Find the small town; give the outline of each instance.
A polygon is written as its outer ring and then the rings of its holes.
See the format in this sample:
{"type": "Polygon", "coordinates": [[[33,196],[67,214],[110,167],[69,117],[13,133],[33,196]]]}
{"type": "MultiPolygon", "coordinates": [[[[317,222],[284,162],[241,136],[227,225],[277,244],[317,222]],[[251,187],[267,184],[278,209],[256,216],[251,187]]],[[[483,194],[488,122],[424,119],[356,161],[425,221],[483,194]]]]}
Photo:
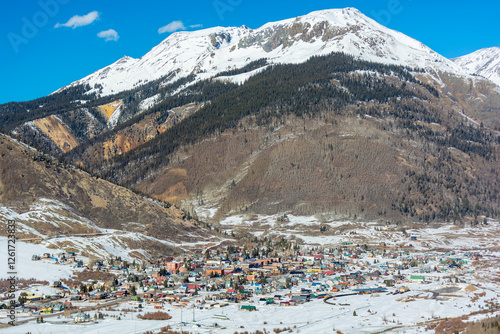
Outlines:
{"type": "MultiPolygon", "coordinates": [[[[126,260],[117,257],[109,259],[87,259],[74,252],[61,252],[33,254],[30,261],[72,268],[74,273],[72,277],[51,282],[28,282],[26,290],[21,288],[15,309],[17,324],[66,326],[98,326],[111,322],[121,321],[128,326],[136,326],[134,332],[153,333],[202,333],[217,332],[240,333],[291,332],[297,332],[312,325],[306,318],[294,319],[294,315],[306,312],[328,314],[332,310],[341,311],[352,319],[364,319],[384,329],[392,322],[395,328],[406,315],[400,311],[410,312],[413,304],[418,304],[415,312],[428,303],[440,303],[440,308],[431,310],[415,320],[415,327],[431,328],[448,325],[443,320],[454,316],[442,305],[453,304],[455,308],[470,308],[470,313],[477,314],[498,311],[498,291],[477,285],[472,264],[482,262],[492,255],[489,251],[463,252],[428,252],[414,251],[409,247],[405,249],[390,249],[347,242],[337,248],[303,245],[281,238],[273,240],[256,238],[243,246],[229,244],[200,249],[178,256],[161,256],[150,261],[126,260]]],[[[344,325],[329,321],[327,326],[341,334],[344,325]]],[[[0,302],[0,317],[8,318],[9,306],[0,302]]],[[[408,240],[416,240],[415,236],[408,236],[408,240]]],[[[319,320],[312,316],[310,322],[319,320]]]]}
{"type": "Polygon", "coordinates": [[[0,98],[0,334],[68,333],[75,334],[262,334],[280,333],[329,334],[500,334],[500,76],[499,1],[402,0],[288,1],[251,0],[171,1],[34,0],[2,2],[2,86],[0,98]]]}

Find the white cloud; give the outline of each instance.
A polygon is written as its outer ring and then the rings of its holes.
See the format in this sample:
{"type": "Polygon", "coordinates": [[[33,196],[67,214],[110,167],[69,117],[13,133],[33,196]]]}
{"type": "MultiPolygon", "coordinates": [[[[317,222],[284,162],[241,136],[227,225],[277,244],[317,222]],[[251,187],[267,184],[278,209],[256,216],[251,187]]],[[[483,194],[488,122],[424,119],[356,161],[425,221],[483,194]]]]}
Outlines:
{"type": "Polygon", "coordinates": [[[186,30],[186,28],[183,23],[182,21],[174,21],[158,29],[158,33],[161,34],[165,33],[166,32],[172,32],[180,30],[186,30]]]}
{"type": "Polygon", "coordinates": [[[190,25],[189,28],[200,28],[204,26],[201,24],[196,24],[194,25],[190,25]]]}
{"type": "Polygon", "coordinates": [[[57,23],[54,27],[54,28],[58,28],[63,26],[66,27],[77,28],[75,27],[85,26],[90,24],[99,19],[99,14],[97,11],[93,11],[83,16],[76,15],[70,18],[67,22],[63,24],[57,23]]]}
{"type": "Polygon", "coordinates": [[[109,29],[109,30],[102,31],[97,34],[97,36],[101,38],[105,38],[105,41],[117,41],[119,38],[119,36],[117,32],[113,29],[109,29]]]}

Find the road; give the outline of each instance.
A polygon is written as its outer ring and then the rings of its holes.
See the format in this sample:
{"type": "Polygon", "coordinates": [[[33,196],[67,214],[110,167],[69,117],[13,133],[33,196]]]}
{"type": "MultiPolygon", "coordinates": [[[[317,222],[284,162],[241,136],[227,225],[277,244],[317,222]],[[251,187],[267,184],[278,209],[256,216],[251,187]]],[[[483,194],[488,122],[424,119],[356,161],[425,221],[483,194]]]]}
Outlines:
{"type": "Polygon", "coordinates": [[[335,305],[335,304],[328,301],[331,299],[337,297],[342,297],[347,296],[358,295],[358,293],[344,293],[346,294],[341,294],[333,296],[328,297],[324,299],[324,302],[327,304],[331,305],[335,305]]]}

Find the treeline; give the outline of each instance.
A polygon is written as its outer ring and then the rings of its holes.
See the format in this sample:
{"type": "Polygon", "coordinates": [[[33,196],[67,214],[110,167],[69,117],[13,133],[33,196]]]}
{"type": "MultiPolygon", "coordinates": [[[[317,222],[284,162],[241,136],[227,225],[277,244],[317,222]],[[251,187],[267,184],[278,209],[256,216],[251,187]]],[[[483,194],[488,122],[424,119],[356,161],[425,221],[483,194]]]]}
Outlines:
{"type": "MultiPolygon", "coordinates": [[[[97,106],[106,104],[121,99],[124,103],[124,109],[120,118],[119,123],[132,118],[140,111],[139,106],[140,102],[149,97],[159,94],[161,100],[170,95],[181,86],[195,79],[193,74],[179,79],[170,84],[164,85],[163,82],[174,78],[177,73],[170,73],[158,79],[138,86],[132,89],[115,94],[103,97],[99,97],[97,92],[102,91],[102,86],[97,84],[92,87],[89,84],[73,86],[56,93],[43,97],[29,101],[21,102],[11,102],[0,105],[0,128],[3,132],[7,133],[26,122],[52,115],[56,115],[67,121],[70,128],[79,137],[84,136],[85,129],[83,125],[79,124],[74,115],[67,114],[68,112],[73,111],[79,108],[83,108],[91,113],[103,126],[108,122],[96,108],[97,106]],[[73,101],[86,100],[86,104],[80,104],[73,101]],[[94,92],[89,94],[89,93],[93,88],[94,92]]],[[[29,143],[35,145],[38,143],[29,143]]]]}
{"type": "MultiPolygon", "coordinates": [[[[190,86],[181,93],[166,97],[162,102],[135,116],[119,124],[112,130],[104,132],[94,137],[83,143],[65,155],[64,159],[69,162],[79,158],[89,147],[96,145],[109,139],[121,131],[141,121],[148,115],[156,113],[161,113],[154,121],[158,124],[162,123],[169,117],[169,111],[174,108],[195,102],[203,102],[210,101],[218,96],[239,87],[235,84],[216,81],[204,81],[190,86]]],[[[173,91],[186,82],[184,78],[167,86],[163,90],[173,91]]]]}
{"type": "Polygon", "coordinates": [[[17,126],[25,122],[55,114],[56,113],[62,113],[74,109],[77,105],[72,101],[79,100],[92,100],[96,98],[95,94],[84,94],[91,89],[88,84],[71,87],[59,92],[40,98],[31,101],[23,102],[11,102],[0,105],[0,121],[1,127],[4,132],[8,132],[17,126]]]}
{"type": "Polygon", "coordinates": [[[268,63],[267,59],[263,58],[260,59],[249,63],[248,64],[241,68],[231,70],[220,72],[216,75],[215,76],[215,77],[226,76],[232,76],[244,73],[250,72],[256,69],[266,66],[268,63]]]}

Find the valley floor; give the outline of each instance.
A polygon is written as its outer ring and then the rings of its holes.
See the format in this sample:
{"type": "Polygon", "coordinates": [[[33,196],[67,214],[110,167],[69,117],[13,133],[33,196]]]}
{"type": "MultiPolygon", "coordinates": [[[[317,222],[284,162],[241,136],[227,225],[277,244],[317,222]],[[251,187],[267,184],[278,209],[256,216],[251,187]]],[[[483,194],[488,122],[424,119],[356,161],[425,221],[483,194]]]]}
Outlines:
{"type": "MultiPolygon", "coordinates": [[[[480,289],[473,293],[466,290],[467,284],[453,284],[437,282],[425,285],[408,284],[410,291],[405,296],[384,294],[376,295],[356,295],[331,298],[327,304],[323,298],[298,306],[259,305],[256,300],[244,305],[256,305],[257,311],[249,312],[239,310],[240,304],[231,304],[221,309],[204,310],[194,309],[190,306],[182,311],[183,330],[195,333],[230,333],[261,330],[268,330],[290,328],[293,333],[333,333],[338,330],[344,333],[411,333],[434,332],[431,325],[436,324],[442,319],[459,317],[483,310],[488,309],[488,301],[498,300],[498,290],[480,289]],[[432,298],[432,291],[450,288],[457,291],[432,298]],[[484,296],[471,303],[474,294],[485,292],[484,296]],[[226,316],[228,320],[214,318],[215,314],[226,316]]],[[[173,318],[167,321],[139,320],[136,315],[157,311],[147,304],[139,311],[137,302],[129,301],[104,312],[106,320],[99,320],[94,323],[82,324],[71,324],[72,318],[57,317],[46,318],[44,324],[38,324],[33,320],[24,325],[2,329],[3,333],[18,333],[22,332],[43,333],[142,333],[146,331],[156,331],[169,325],[175,330],[180,330],[181,310],[165,305],[165,309],[173,318]]],[[[499,310],[477,314],[467,320],[476,320],[500,314],[499,310]]],[[[97,311],[89,311],[92,320],[97,311]]]]}
{"type": "MultiPolygon", "coordinates": [[[[237,226],[251,226],[256,235],[264,235],[271,229],[274,235],[285,235],[289,238],[301,239],[305,244],[303,248],[348,246],[381,243],[381,248],[398,249],[415,257],[428,257],[427,263],[395,271],[393,264],[401,263],[401,259],[390,259],[367,253],[349,259],[345,272],[386,271],[393,275],[403,275],[405,279],[387,287],[382,276],[337,292],[331,290],[338,273],[321,275],[308,279],[301,279],[289,289],[276,288],[266,293],[255,293],[248,300],[240,302],[210,302],[214,292],[200,290],[199,295],[185,297],[183,305],[164,302],[160,310],[167,313],[173,318],[160,321],[139,319],[138,315],[158,311],[152,304],[125,299],[104,301],[100,303],[87,301],[73,302],[76,311],[83,310],[94,320],[100,311],[105,317],[84,324],[72,324],[74,314],[69,317],[55,313],[44,317],[45,323],[36,323],[36,316],[18,315],[17,320],[24,323],[18,326],[2,328],[1,333],[143,333],[149,331],[158,333],[167,326],[176,331],[184,330],[193,333],[252,333],[256,331],[303,333],[436,333],[436,326],[443,326],[445,319],[454,325],[500,315],[500,236],[500,225],[496,222],[474,227],[460,227],[445,225],[435,228],[415,228],[402,231],[390,226],[381,226],[373,223],[329,222],[326,233],[310,232],[322,224],[316,218],[288,216],[285,222],[276,223],[276,217],[254,217],[246,221],[237,217],[223,221],[220,226],[230,232],[237,226]],[[309,290],[321,297],[293,306],[285,306],[281,301],[309,290]],[[443,267],[443,260],[449,258],[466,259],[459,268],[443,267]],[[374,294],[359,294],[352,289],[387,288],[374,294]],[[425,275],[424,283],[418,283],[410,277],[425,275]],[[242,305],[255,307],[255,311],[242,311],[242,305]],[[274,298],[273,304],[266,304],[265,299],[274,298]],[[394,293],[407,288],[405,293],[394,293]]],[[[31,261],[31,255],[51,251],[41,244],[37,245],[19,242],[19,276],[52,282],[82,269],[41,261],[31,261]]],[[[24,291],[42,294],[55,293],[56,289],[40,285],[34,285],[24,291]]],[[[3,309],[0,313],[0,322],[7,323],[7,312],[3,309]]],[[[0,263],[6,263],[6,255],[1,252],[0,263]]],[[[6,248],[6,238],[1,238],[0,246],[6,248]]]]}

